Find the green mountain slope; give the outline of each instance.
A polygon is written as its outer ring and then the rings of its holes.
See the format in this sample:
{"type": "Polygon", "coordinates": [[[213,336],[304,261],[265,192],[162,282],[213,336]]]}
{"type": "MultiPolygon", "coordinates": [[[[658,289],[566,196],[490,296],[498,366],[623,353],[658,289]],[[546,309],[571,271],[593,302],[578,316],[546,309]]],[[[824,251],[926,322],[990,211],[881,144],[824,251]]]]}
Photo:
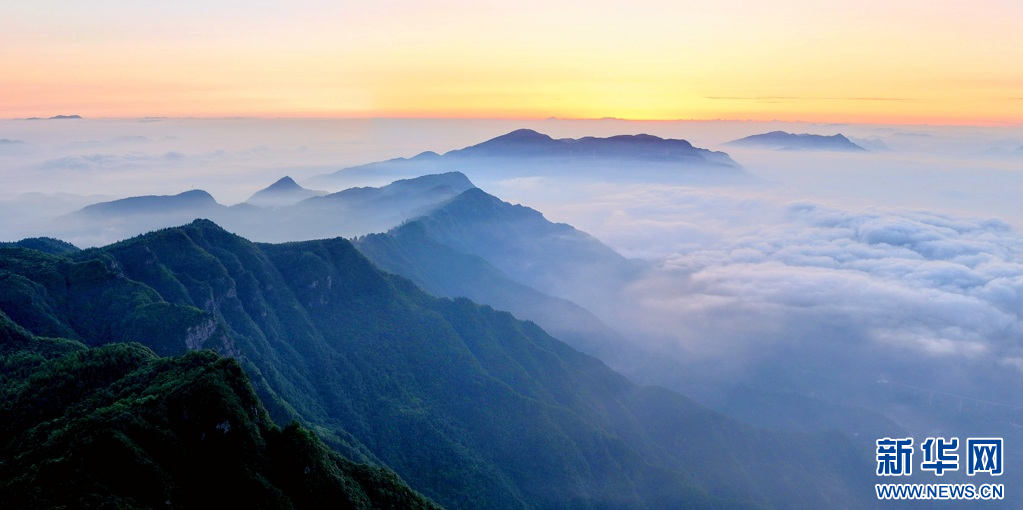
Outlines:
{"type": "Polygon", "coordinates": [[[34,337],[0,312],[0,489],[0,503],[5,508],[275,508],[436,508],[387,471],[346,461],[306,429],[293,425],[281,429],[272,423],[237,362],[208,351],[194,351],[180,357],[162,358],[138,343],[121,343],[89,348],[76,341],[34,337]]]}
{"type": "Polygon", "coordinates": [[[323,435],[330,445],[354,459],[377,461],[392,468],[415,489],[450,508],[748,508],[769,505],[786,508],[870,506],[873,458],[836,436],[788,437],[747,428],[668,391],[637,387],[596,360],[550,337],[536,325],[466,300],[432,298],[404,279],[381,272],[343,239],[271,245],[253,244],[206,221],[165,230],[64,258],[21,249],[0,250],[0,275],[17,284],[0,301],[0,308],[30,329],[58,328],[92,346],[120,340],[116,332],[136,330],[163,337],[155,345],[170,354],[208,346],[238,359],[252,377],[256,390],[276,420],[300,419],[323,435]]]}

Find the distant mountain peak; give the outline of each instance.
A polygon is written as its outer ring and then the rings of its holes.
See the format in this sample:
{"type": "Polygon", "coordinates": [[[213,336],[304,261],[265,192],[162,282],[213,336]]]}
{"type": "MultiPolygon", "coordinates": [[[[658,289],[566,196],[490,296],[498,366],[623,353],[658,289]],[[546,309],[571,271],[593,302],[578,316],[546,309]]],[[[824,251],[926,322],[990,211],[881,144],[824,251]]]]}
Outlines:
{"type": "Polygon", "coordinates": [[[748,136],[728,143],[724,145],[772,148],[778,150],[810,150],[856,152],[867,152],[866,149],[852,142],[841,133],[832,135],[798,134],[778,130],[766,133],[748,136]]]}
{"type": "Polygon", "coordinates": [[[311,197],[326,195],[327,191],[313,190],[305,188],[300,185],[289,176],[284,176],[269,186],[256,192],[247,199],[246,203],[257,206],[264,207],[277,207],[291,205],[311,197]]]}
{"type": "Polygon", "coordinates": [[[604,138],[589,136],[576,139],[570,138],[557,139],[530,129],[519,129],[509,133],[463,149],[450,152],[441,157],[458,159],[471,157],[510,158],[550,158],[566,160],[635,160],[674,163],[699,163],[719,166],[740,167],[727,154],[694,147],[690,142],[680,139],[663,138],[649,134],[619,135],[604,138]]]}
{"type": "Polygon", "coordinates": [[[443,173],[426,175],[409,179],[404,179],[393,182],[390,186],[400,187],[414,184],[419,187],[424,187],[447,186],[459,193],[468,190],[476,189],[476,187],[465,174],[457,171],[443,173]]]}
{"type": "Polygon", "coordinates": [[[515,130],[504,135],[499,136],[483,143],[499,142],[539,142],[554,141],[554,139],[548,135],[529,129],[524,128],[515,130]]]}
{"type": "Polygon", "coordinates": [[[57,115],[50,117],[46,118],[40,117],[31,117],[24,120],[64,120],[79,119],[83,119],[83,117],[79,115],[57,115]]]}
{"type": "Polygon", "coordinates": [[[573,177],[583,175],[621,181],[635,180],[641,175],[649,175],[659,180],[672,179],[715,181],[752,178],[727,153],[700,148],[683,139],[662,138],[651,134],[626,134],[607,137],[555,138],[531,129],[518,129],[476,144],[444,153],[423,152],[411,158],[398,158],[346,168],[317,178],[317,182],[335,183],[339,180],[388,177],[393,179],[458,170],[475,179],[496,179],[524,177],[573,177]]]}
{"type": "Polygon", "coordinates": [[[87,206],[81,209],[78,213],[106,215],[165,214],[174,212],[207,210],[219,207],[223,207],[208,192],[198,189],[183,192],[176,195],[152,195],[131,197],[107,202],[103,202],[87,206]]]}
{"type": "Polygon", "coordinates": [[[198,218],[189,223],[182,228],[207,229],[219,231],[223,231],[225,230],[213,221],[205,218],[198,218]]]}
{"type": "Polygon", "coordinates": [[[440,155],[433,151],[425,151],[409,159],[412,160],[430,160],[441,157],[440,155]]]}
{"type": "Polygon", "coordinates": [[[520,219],[543,220],[543,214],[537,210],[524,206],[507,203],[479,188],[470,188],[451,198],[439,206],[427,216],[435,218],[443,216],[465,220],[470,219],[474,221],[489,221],[497,219],[520,219]]]}
{"type": "Polygon", "coordinates": [[[304,189],[299,185],[289,176],[285,176],[264,189],[278,191],[300,189],[304,189]]]}
{"type": "Polygon", "coordinates": [[[215,202],[214,198],[211,194],[204,190],[198,189],[193,189],[178,194],[177,197],[190,199],[193,200],[211,201],[215,202]]]}

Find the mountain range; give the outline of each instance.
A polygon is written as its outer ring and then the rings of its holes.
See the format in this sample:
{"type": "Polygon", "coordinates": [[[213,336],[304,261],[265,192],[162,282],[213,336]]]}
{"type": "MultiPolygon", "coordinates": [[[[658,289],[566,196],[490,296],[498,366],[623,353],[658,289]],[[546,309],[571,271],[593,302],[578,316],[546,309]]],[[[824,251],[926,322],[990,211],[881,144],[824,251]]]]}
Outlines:
{"type": "Polygon", "coordinates": [[[621,359],[622,350],[629,342],[602,322],[597,316],[614,316],[606,297],[620,294],[623,287],[641,277],[647,270],[647,263],[625,258],[593,237],[568,225],[549,222],[540,212],[524,206],[507,203],[477,188],[470,188],[457,196],[439,204],[429,212],[383,234],[374,234],[357,238],[354,243],[360,251],[384,269],[409,278],[423,288],[438,295],[452,297],[465,296],[536,322],[560,339],[603,359],[621,359]]]}
{"type": "Polygon", "coordinates": [[[330,237],[339,233],[388,232],[357,237],[355,247],[382,268],[408,278],[432,294],[453,298],[466,297],[534,322],[557,338],[582,351],[612,363],[613,367],[641,381],[666,385],[751,424],[786,430],[841,430],[849,434],[898,429],[875,410],[873,404],[839,405],[812,396],[774,390],[770,385],[727,379],[689,364],[675,352],[658,347],[660,341],[633,325],[637,312],[625,290],[650,276],[648,263],[626,259],[596,239],[567,225],[548,222],[539,211],[505,202],[475,187],[464,174],[452,172],[398,181],[379,188],[355,188],[328,195],[309,198],[291,206],[264,208],[246,204],[230,207],[218,205],[206,193],[190,193],[172,197],[139,197],[87,207],[79,216],[81,223],[109,229],[141,224],[132,233],[140,233],[206,213],[213,218],[262,241],[294,241],[330,237]]]}
{"type": "Polygon", "coordinates": [[[374,232],[381,232],[428,211],[432,207],[474,186],[463,174],[453,172],[397,181],[385,186],[352,188],[329,194],[303,188],[287,177],[256,193],[246,202],[231,206],[220,204],[206,191],[194,190],[174,195],[132,197],[90,205],[60,218],[46,235],[63,238],[74,237],[88,239],[100,238],[117,240],[155,230],[189,222],[197,218],[208,218],[248,237],[265,242],[280,242],[327,238],[338,236],[352,237],[374,232]]]}
{"type": "Polygon", "coordinates": [[[751,178],[728,154],[695,147],[686,140],[662,138],[646,134],[613,136],[605,138],[592,137],[556,139],[530,129],[520,129],[474,145],[442,154],[425,152],[411,158],[399,158],[347,168],[313,179],[317,184],[326,185],[371,179],[396,179],[442,172],[459,171],[475,181],[490,182],[494,180],[538,176],[549,178],[594,177],[615,181],[631,181],[642,175],[648,177],[653,176],[663,182],[727,182],[751,178]]]}
{"type": "Polygon", "coordinates": [[[774,131],[768,133],[753,135],[725,143],[726,146],[771,148],[772,149],[790,151],[827,151],[850,152],[868,152],[864,148],[852,142],[842,134],[837,134],[828,136],[811,134],[795,134],[782,131],[774,131]]]}
{"type": "Polygon", "coordinates": [[[729,183],[756,180],[725,153],[695,147],[687,141],[646,135],[622,135],[603,138],[556,139],[532,130],[520,129],[481,143],[439,155],[430,151],[409,159],[399,158],[345,169],[312,179],[315,183],[331,190],[358,181],[394,182],[386,186],[349,188],[333,193],[303,187],[287,176],[250,196],[245,202],[231,206],[220,204],[205,190],[192,190],[174,195],[138,196],[94,204],[58,218],[36,234],[80,241],[88,245],[101,244],[162,228],[183,224],[197,218],[208,218],[237,233],[261,242],[282,242],[340,236],[350,237],[384,231],[427,212],[431,207],[472,187],[469,177],[491,183],[505,179],[538,176],[550,179],[569,179],[580,176],[595,177],[614,182],[626,182],[642,177],[669,183],[729,183]]]}
{"type": "Polygon", "coordinates": [[[355,247],[381,268],[408,278],[426,291],[443,297],[467,297],[537,323],[546,331],[575,348],[608,362],[613,368],[634,379],[667,386],[748,423],[793,432],[840,430],[853,437],[902,429],[876,410],[858,405],[846,405],[807,394],[778,389],[764,382],[778,377],[759,374],[761,384],[713,373],[680,355],[677,349],[662,347],[658,338],[634,322],[646,312],[631,306],[629,290],[638,283],[658,278],[653,263],[625,258],[593,237],[566,224],[551,223],[537,210],[507,203],[475,187],[436,206],[433,210],[387,232],[354,238],[355,247]]]}
{"type": "MultiPolygon", "coordinates": [[[[637,386],[598,361],[554,339],[536,325],[467,300],[430,297],[407,280],[380,271],[343,238],[283,244],[254,244],[204,220],[98,248],[58,255],[20,247],[0,248],[0,310],[31,336],[66,338],[96,348],[119,342],[139,342],[159,356],[181,356],[201,347],[237,359],[269,414],[278,424],[296,420],[315,431],[329,446],[356,462],[368,462],[393,469],[413,488],[448,508],[749,508],[866,507],[872,505],[874,457],[839,434],[787,435],[756,430],[706,409],[681,395],[659,388],[637,386]]],[[[135,359],[153,356],[136,349],[135,359]]],[[[208,354],[203,362],[220,363],[208,354]]]]}
{"type": "Polygon", "coordinates": [[[602,359],[622,360],[629,342],[588,310],[570,300],[544,293],[515,279],[493,265],[481,256],[460,251],[432,237],[421,220],[413,220],[382,234],[372,234],[355,239],[354,243],[361,253],[383,269],[410,279],[419,287],[434,295],[453,298],[466,297],[476,302],[512,312],[516,317],[532,321],[557,338],[582,351],[602,359]]]}

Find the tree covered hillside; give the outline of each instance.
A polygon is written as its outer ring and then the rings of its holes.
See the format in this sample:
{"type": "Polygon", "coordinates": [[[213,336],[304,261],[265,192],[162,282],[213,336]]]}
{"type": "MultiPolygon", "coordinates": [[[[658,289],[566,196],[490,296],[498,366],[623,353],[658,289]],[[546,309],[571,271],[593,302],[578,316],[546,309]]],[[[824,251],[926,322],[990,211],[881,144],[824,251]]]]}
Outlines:
{"type": "Polygon", "coordinates": [[[117,343],[89,348],[77,341],[33,336],[0,312],[0,479],[0,506],[7,508],[326,508],[436,508],[388,471],[350,462],[328,448],[311,431],[294,424],[282,429],[273,424],[238,363],[208,350],[190,352],[181,357],[161,357],[138,343],[117,343]]]}
{"type": "Polygon", "coordinates": [[[144,342],[159,354],[179,355],[196,348],[211,348],[237,359],[251,377],[256,391],[278,424],[297,419],[315,430],[329,445],[349,458],[377,463],[394,470],[415,489],[449,508],[754,508],[863,507],[871,505],[873,458],[838,435],[785,436],[748,428],[669,391],[636,386],[594,358],[582,354],[550,336],[534,324],[467,300],[431,298],[405,279],[379,271],[347,241],[339,239],[273,245],[252,243],[201,219],[187,226],[155,232],[102,248],[60,256],[18,248],[0,249],[0,310],[36,335],[68,337],[95,346],[127,340],[144,342]]]}

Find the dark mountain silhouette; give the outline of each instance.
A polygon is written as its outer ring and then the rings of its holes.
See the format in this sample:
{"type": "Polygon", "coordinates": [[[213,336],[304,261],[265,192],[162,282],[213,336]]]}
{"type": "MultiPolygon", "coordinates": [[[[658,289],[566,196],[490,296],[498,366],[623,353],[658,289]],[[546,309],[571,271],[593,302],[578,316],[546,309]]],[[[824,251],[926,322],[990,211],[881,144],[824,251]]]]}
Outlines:
{"type": "MultiPolygon", "coordinates": [[[[636,386],[598,361],[552,338],[535,325],[469,301],[431,298],[405,279],[381,272],[342,239],[272,245],[250,243],[206,221],[159,231],[101,248],[60,257],[22,248],[0,248],[0,311],[34,335],[69,338],[93,346],[137,340],[162,355],[181,355],[192,349],[210,348],[239,360],[264,404],[278,423],[300,419],[346,457],[391,467],[414,488],[450,508],[800,508],[878,506],[871,490],[876,459],[838,434],[786,436],[746,427],[667,390],[636,386]]],[[[465,206],[485,207],[489,201],[471,194],[465,206]]]]}
{"type": "Polygon", "coordinates": [[[473,179],[492,179],[529,176],[562,177],[585,176],[627,181],[637,175],[656,176],[663,180],[684,179],[731,179],[747,176],[741,167],[725,153],[695,147],[686,140],[665,139],[650,135],[622,135],[605,138],[587,137],[576,139],[556,139],[529,129],[520,129],[478,144],[441,155],[431,152],[426,152],[412,158],[400,158],[344,169],[318,179],[322,182],[336,182],[354,178],[396,178],[455,170],[464,173],[473,179]]]}
{"type": "Polygon", "coordinates": [[[538,157],[604,161],[616,159],[718,165],[735,168],[739,166],[725,153],[696,148],[686,140],[662,138],[650,135],[619,135],[606,138],[588,137],[577,139],[556,139],[529,129],[520,129],[479,144],[445,154],[445,158],[469,158],[480,157],[499,158],[538,157]]]}
{"type": "Polygon", "coordinates": [[[83,117],[79,115],[57,115],[47,118],[35,117],[31,117],[24,120],[65,120],[82,119],[83,117]]]}
{"type": "Polygon", "coordinates": [[[851,142],[842,133],[829,136],[809,134],[794,134],[782,131],[774,131],[763,134],[753,135],[726,143],[725,145],[768,148],[780,150],[838,151],[849,152],[867,152],[864,148],[851,142]]]}
{"type": "Polygon", "coordinates": [[[329,193],[325,191],[307,189],[299,185],[289,176],[285,176],[267,187],[255,193],[246,200],[246,203],[262,207],[278,207],[291,205],[311,197],[325,195],[329,193]]]}

